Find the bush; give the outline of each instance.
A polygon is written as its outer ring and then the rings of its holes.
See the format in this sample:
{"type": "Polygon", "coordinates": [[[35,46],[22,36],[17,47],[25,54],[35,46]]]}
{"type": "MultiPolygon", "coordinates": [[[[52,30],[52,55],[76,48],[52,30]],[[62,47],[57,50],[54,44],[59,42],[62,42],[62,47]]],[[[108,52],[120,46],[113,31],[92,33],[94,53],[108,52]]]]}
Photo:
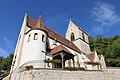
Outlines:
{"type": "Polygon", "coordinates": [[[33,66],[31,65],[29,66],[25,66],[26,70],[29,70],[33,69],[33,66]]]}
{"type": "Polygon", "coordinates": [[[64,70],[68,70],[73,71],[85,70],[85,68],[81,67],[80,68],[72,67],[65,67],[64,70]]]}
{"type": "Polygon", "coordinates": [[[59,60],[44,60],[45,63],[61,63],[61,61],[59,60]]]}
{"type": "Polygon", "coordinates": [[[86,64],[96,65],[100,65],[100,63],[98,62],[86,62],[86,64]]]}
{"type": "Polygon", "coordinates": [[[77,69],[79,70],[85,70],[85,68],[81,67],[79,68],[77,69]]]}

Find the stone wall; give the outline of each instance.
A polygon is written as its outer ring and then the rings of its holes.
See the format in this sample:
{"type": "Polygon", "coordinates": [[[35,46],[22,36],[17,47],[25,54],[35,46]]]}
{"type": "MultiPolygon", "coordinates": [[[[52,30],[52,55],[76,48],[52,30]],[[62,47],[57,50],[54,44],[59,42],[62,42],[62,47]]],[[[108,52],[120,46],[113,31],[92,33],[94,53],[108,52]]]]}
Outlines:
{"type": "Polygon", "coordinates": [[[37,70],[32,70],[20,72],[20,75],[17,77],[16,75],[16,79],[19,80],[17,79],[22,80],[120,80],[120,69],[107,69],[105,72],[101,71],[71,71],[55,70],[44,70],[41,69],[37,70]]]}

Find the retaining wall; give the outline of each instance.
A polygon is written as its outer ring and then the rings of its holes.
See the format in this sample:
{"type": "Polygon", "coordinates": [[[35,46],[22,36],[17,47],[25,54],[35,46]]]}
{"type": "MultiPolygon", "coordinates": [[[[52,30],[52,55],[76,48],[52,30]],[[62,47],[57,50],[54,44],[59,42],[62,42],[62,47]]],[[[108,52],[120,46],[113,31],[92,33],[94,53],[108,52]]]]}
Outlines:
{"type": "Polygon", "coordinates": [[[22,80],[120,80],[120,69],[108,69],[105,71],[71,71],[55,70],[44,70],[38,69],[40,70],[34,70],[24,71],[20,73],[19,79],[22,80]]]}

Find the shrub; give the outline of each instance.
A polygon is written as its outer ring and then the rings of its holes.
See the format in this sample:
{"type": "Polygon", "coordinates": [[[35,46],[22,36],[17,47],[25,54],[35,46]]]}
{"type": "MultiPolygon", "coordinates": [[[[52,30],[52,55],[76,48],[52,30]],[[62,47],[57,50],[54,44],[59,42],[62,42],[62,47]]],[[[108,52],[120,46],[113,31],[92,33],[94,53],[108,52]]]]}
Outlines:
{"type": "Polygon", "coordinates": [[[101,64],[98,62],[86,62],[86,64],[97,65],[101,64]]]}
{"type": "Polygon", "coordinates": [[[72,67],[65,67],[64,70],[68,70],[73,71],[85,70],[85,68],[81,67],[80,68],[72,67]]]}
{"type": "Polygon", "coordinates": [[[44,60],[45,63],[61,63],[61,60],[44,60]]]}
{"type": "Polygon", "coordinates": [[[33,66],[31,65],[29,66],[25,66],[26,70],[29,70],[33,69],[33,66]]]}
{"type": "Polygon", "coordinates": [[[77,69],[79,70],[85,70],[85,68],[81,67],[79,68],[77,69]]]}

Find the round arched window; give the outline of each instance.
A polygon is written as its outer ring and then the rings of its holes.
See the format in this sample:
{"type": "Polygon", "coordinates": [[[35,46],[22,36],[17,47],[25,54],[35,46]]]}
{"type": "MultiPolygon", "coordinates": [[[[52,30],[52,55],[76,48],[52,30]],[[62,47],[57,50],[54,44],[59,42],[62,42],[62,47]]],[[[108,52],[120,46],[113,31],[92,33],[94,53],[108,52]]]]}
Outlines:
{"type": "Polygon", "coordinates": [[[72,31],[71,36],[71,41],[74,41],[75,39],[74,33],[72,31]]]}

